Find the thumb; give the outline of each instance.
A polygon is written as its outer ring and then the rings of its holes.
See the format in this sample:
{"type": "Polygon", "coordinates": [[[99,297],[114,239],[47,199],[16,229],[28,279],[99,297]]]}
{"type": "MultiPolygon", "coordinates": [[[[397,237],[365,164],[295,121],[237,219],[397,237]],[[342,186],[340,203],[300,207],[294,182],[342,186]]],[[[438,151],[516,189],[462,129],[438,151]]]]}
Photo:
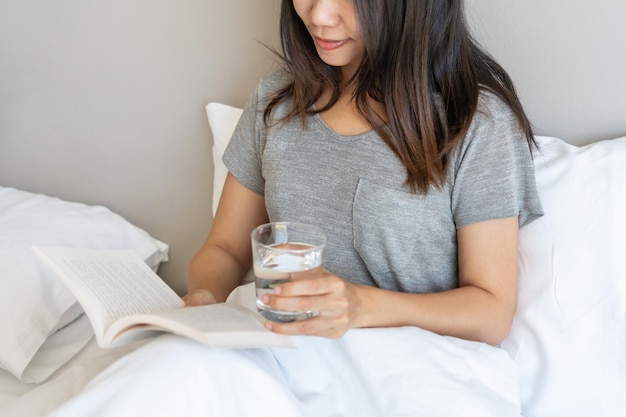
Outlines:
{"type": "Polygon", "coordinates": [[[212,304],[216,303],[216,300],[214,296],[209,290],[203,289],[196,289],[198,290],[193,290],[183,297],[183,299],[185,302],[185,307],[212,304]]]}

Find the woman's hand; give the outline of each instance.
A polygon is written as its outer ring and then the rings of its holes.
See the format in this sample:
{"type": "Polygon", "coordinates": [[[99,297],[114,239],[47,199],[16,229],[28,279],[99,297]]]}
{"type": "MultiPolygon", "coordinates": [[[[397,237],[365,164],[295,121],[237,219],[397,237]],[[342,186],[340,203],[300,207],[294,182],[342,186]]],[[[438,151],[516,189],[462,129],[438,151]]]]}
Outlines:
{"type": "Polygon", "coordinates": [[[216,299],[214,295],[210,291],[206,289],[196,289],[191,291],[182,298],[185,303],[185,307],[197,306],[216,303],[216,299]]]}
{"type": "Polygon", "coordinates": [[[266,294],[263,299],[264,303],[276,309],[294,311],[313,311],[319,314],[311,318],[288,323],[266,322],[266,327],[274,332],[292,335],[313,335],[334,338],[342,337],[350,328],[357,327],[357,321],[361,313],[363,303],[361,287],[324,270],[322,274],[314,277],[307,276],[305,271],[299,278],[298,273],[292,274],[292,280],[275,288],[273,294],[266,294]]]}

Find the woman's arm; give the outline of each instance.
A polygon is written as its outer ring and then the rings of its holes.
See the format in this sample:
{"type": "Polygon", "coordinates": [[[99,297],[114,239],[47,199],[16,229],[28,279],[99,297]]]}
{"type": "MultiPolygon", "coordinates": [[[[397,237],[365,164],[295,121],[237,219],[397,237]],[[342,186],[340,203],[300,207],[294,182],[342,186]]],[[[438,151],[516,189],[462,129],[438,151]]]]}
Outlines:
{"type": "Polygon", "coordinates": [[[260,224],[267,222],[267,215],[263,196],[253,192],[244,186],[229,173],[226,179],[214,221],[206,241],[199,251],[192,259],[188,268],[187,279],[188,294],[183,297],[187,305],[205,304],[217,301],[224,301],[230,292],[241,283],[251,264],[252,257],[251,252],[250,234],[253,228],[260,224]]]}
{"type": "Polygon", "coordinates": [[[508,335],[516,307],[518,267],[518,217],[492,220],[463,227],[457,231],[459,267],[459,288],[438,293],[424,294],[408,294],[352,284],[329,273],[315,280],[297,280],[280,286],[276,294],[268,300],[273,307],[288,310],[315,310],[321,312],[318,317],[299,322],[285,324],[267,323],[274,331],[290,334],[315,334],[333,337],[340,336],[351,327],[380,327],[415,326],[441,334],[498,344],[508,335]]]}

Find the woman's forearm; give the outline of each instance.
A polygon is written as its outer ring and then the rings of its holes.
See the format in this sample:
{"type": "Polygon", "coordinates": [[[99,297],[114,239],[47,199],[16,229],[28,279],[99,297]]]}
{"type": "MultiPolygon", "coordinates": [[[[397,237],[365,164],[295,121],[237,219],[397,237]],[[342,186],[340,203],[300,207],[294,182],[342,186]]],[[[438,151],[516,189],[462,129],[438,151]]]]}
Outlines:
{"type": "Polygon", "coordinates": [[[365,286],[360,289],[362,296],[362,308],[360,317],[357,323],[358,327],[382,327],[415,326],[440,334],[480,341],[495,345],[501,342],[509,333],[515,307],[498,299],[495,295],[479,287],[467,286],[443,292],[424,294],[412,294],[389,291],[365,286]]]}
{"type": "Polygon", "coordinates": [[[206,245],[191,260],[187,273],[187,285],[188,293],[198,289],[207,289],[213,294],[218,302],[223,302],[234,288],[239,285],[242,281],[247,269],[246,265],[241,264],[217,245],[206,245]]]}

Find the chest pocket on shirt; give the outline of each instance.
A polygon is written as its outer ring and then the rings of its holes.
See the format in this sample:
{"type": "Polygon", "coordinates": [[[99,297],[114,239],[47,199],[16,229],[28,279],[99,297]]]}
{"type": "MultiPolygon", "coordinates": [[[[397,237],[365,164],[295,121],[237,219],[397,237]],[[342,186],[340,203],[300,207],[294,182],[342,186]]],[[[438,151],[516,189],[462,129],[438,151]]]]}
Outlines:
{"type": "Polygon", "coordinates": [[[381,286],[392,289],[416,292],[425,289],[420,281],[418,271],[425,266],[420,259],[424,254],[424,245],[428,244],[428,237],[422,236],[426,197],[420,194],[414,194],[381,186],[361,177],[358,184],[353,206],[353,236],[355,248],[366,264],[374,279],[381,286]]]}

